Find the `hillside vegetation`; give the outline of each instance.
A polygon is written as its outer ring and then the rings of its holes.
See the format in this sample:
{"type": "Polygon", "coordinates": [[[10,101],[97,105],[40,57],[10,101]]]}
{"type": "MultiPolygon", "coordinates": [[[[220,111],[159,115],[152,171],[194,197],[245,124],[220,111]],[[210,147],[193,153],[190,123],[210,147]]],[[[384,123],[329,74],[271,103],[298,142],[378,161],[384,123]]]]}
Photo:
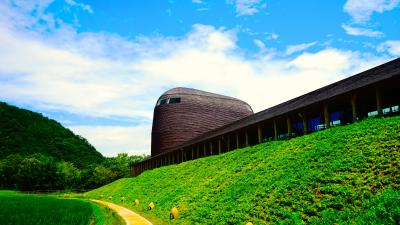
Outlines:
{"type": "Polygon", "coordinates": [[[337,127],[286,141],[270,142],[229,152],[218,156],[213,156],[147,171],[137,177],[121,179],[103,187],[86,193],[86,197],[93,198],[103,195],[106,199],[112,195],[112,200],[142,214],[157,224],[245,224],[249,222],[258,224],[400,224],[400,116],[390,118],[370,119],[347,126],[337,127]],[[172,207],[177,207],[180,212],[179,219],[170,221],[169,212],[172,207]],[[146,208],[150,202],[154,202],[156,208],[150,211],[146,208]],[[136,206],[132,203],[136,199],[140,199],[140,205],[136,206]],[[120,201],[120,197],[126,197],[124,205],[120,201]]]}
{"type": "Polygon", "coordinates": [[[63,127],[62,125],[55,121],[42,116],[43,115],[28,110],[22,109],[0,102],[0,160],[12,154],[18,154],[22,156],[40,153],[53,157],[57,160],[61,160],[74,163],[74,165],[81,168],[94,163],[99,163],[103,161],[103,156],[91,145],[82,137],[76,135],[68,129],[63,127]]]}
{"type": "Polygon", "coordinates": [[[83,138],[74,134],[69,129],[65,128],[57,122],[44,117],[40,114],[19,108],[0,102],[0,189],[25,190],[51,190],[92,189],[106,184],[119,178],[125,177],[129,176],[129,164],[142,159],[144,156],[129,156],[125,153],[118,154],[118,156],[105,158],[91,145],[83,138]]]}

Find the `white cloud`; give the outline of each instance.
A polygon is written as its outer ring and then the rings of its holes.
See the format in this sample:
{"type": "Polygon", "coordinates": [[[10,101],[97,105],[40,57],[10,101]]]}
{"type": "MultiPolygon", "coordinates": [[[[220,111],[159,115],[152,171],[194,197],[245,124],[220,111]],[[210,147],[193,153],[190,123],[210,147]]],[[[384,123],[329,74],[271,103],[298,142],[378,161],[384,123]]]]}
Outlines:
{"type": "Polygon", "coordinates": [[[84,4],[85,3],[80,3],[76,1],[72,0],[65,0],[65,2],[71,6],[81,8],[81,9],[90,13],[93,14],[94,12],[90,5],[84,4]]]}
{"type": "Polygon", "coordinates": [[[279,38],[279,35],[275,33],[266,33],[268,41],[269,40],[275,40],[279,38]]]}
{"type": "Polygon", "coordinates": [[[68,127],[75,133],[80,135],[86,138],[89,142],[93,144],[95,148],[101,150],[102,154],[106,156],[114,156],[120,153],[127,153],[131,155],[144,155],[142,154],[150,155],[148,150],[150,145],[149,133],[151,132],[151,127],[142,125],[140,126],[131,127],[117,126],[76,126],[68,127]]]}
{"type": "Polygon", "coordinates": [[[388,53],[394,56],[399,57],[400,57],[400,40],[390,40],[383,43],[378,46],[377,50],[381,52],[385,51],[390,52],[388,53]]]}
{"type": "Polygon", "coordinates": [[[360,27],[354,27],[343,24],[342,23],[342,28],[345,30],[347,34],[355,36],[359,36],[376,37],[381,37],[386,36],[382,32],[369,29],[360,27]]]}
{"type": "Polygon", "coordinates": [[[252,41],[254,42],[254,43],[260,50],[264,50],[265,49],[265,45],[261,40],[257,39],[256,39],[252,41]]]}
{"type": "Polygon", "coordinates": [[[294,53],[303,51],[317,44],[317,42],[312,42],[308,43],[304,43],[296,45],[291,45],[287,46],[286,51],[286,55],[290,55],[294,53]]]}
{"type": "Polygon", "coordinates": [[[235,4],[237,16],[247,16],[252,15],[258,13],[260,9],[266,8],[267,5],[261,0],[228,0],[228,3],[231,4],[235,4]]]}
{"type": "Polygon", "coordinates": [[[391,10],[398,6],[400,2],[399,0],[348,0],[344,6],[344,11],[348,13],[353,19],[354,23],[363,23],[368,21],[371,17],[374,12],[381,13],[391,10]]]}
{"type": "MultiPolygon", "coordinates": [[[[186,86],[236,97],[248,102],[256,112],[338,80],[347,76],[379,64],[388,59],[351,51],[329,48],[313,53],[303,53],[293,58],[275,57],[274,53],[266,52],[254,58],[245,58],[238,48],[235,31],[204,25],[194,25],[191,31],[182,37],[140,37],[130,40],[109,33],[78,33],[69,26],[65,25],[55,28],[52,34],[30,29],[37,24],[18,9],[9,8],[10,14],[0,14],[0,100],[15,102],[22,105],[32,105],[44,111],[48,110],[65,111],[81,115],[89,115],[93,117],[144,117],[148,120],[134,127],[90,126],[75,126],[70,128],[85,137],[104,154],[110,155],[118,151],[129,151],[136,154],[149,153],[151,121],[154,104],[160,94],[170,88],[177,86],[186,86]]],[[[260,41],[254,41],[261,48],[266,46],[260,41]]],[[[0,3],[0,9],[7,8],[0,3]]]]}

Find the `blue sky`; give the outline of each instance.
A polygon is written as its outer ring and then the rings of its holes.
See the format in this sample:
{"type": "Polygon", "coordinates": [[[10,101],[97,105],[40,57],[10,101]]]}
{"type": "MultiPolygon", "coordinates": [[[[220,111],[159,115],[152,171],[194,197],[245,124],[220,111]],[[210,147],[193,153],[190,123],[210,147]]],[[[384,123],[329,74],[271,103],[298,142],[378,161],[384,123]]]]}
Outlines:
{"type": "Polygon", "coordinates": [[[149,154],[152,113],[156,100],[164,91],[177,86],[185,86],[236,97],[248,102],[256,112],[380,64],[400,56],[400,0],[296,1],[243,0],[211,1],[202,0],[182,1],[137,1],[40,0],[36,1],[2,0],[0,6],[0,100],[41,113],[60,122],[78,134],[88,139],[99,151],[109,157],[123,151],[132,154],[149,154]]]}

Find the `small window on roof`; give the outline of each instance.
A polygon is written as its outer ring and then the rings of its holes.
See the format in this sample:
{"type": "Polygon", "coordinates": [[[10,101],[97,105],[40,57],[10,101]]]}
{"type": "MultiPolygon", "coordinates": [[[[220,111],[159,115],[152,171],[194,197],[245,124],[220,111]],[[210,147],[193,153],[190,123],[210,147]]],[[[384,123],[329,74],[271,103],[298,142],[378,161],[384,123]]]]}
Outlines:
{"type": "Polygon", "coordinates": [[[165,98],[167,99],[162,99],[160,100],[160,104],[158,105],[163,105],[168,103],[167,100],[169,99],[165,98]]]}
{"type": "Polygon", "coordinates": [[[179,97],[173,97],[169,99],[169,104],[181,103],[179,102],[181,102],[181,98],[179,97]]]}

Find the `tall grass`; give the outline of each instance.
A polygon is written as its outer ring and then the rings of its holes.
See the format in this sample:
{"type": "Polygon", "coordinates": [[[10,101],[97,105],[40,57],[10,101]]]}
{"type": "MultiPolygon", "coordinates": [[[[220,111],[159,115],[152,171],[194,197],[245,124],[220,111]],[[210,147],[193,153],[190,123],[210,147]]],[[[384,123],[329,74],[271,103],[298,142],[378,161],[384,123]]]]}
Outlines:
{"type": "Polygon", "coordinates": [[[383,221],[383,215],[392,216],[390,220],[400,224],[399,207],[390,207],[400,203],[394,196],[399,196],[400,180],[400,116],[390,118],[371,119],[347,126],[337,127],[286,141],[270,142],[230,152],[217,156],[213,156],[147,171],[137,177],[122,179],[85,194],[89,198],[97,198],[101,193],[106,198],[113,196],[112,201],[120,204],[120,197],[126,197],[124,205],[140,212],[149,218],[155,218],[155,224],[244,224],[249,221],[255,224],[347,224],[368,223],[364,221],[383,221]],[[176,206],[181,213],[178,220],[169,221],[169,210],[176,206]],[[150,202],[155,202],[155,209],[150,211],[146,208],[150,202]],[[139,199],[141,204],[136,207],[133,203],[134,199],[139,199]]]}

